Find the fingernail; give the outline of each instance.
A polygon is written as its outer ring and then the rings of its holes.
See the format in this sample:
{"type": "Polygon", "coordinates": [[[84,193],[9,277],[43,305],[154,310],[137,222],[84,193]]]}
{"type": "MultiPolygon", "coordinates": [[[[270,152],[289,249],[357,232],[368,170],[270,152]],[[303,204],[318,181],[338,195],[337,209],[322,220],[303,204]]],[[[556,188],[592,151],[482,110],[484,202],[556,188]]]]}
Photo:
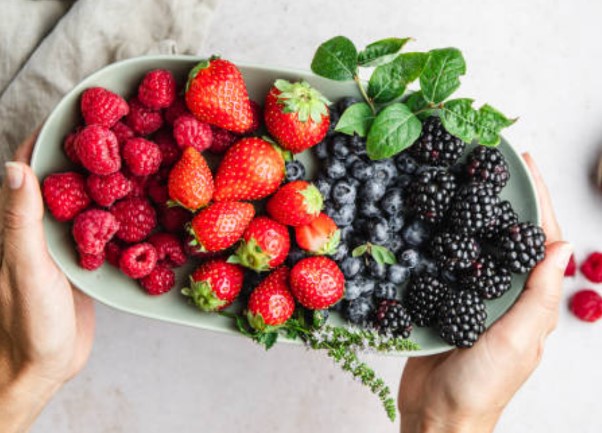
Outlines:
{"type": "Polygon", "coordinates": [[[22,186],[24,178],[24,173],[22,167],[19,163],[13,162],[6,162],[5,164],[6,176],[8,185],[10,189],[15,190],[19,189],[22,186]]]}
{"type": "Polygon", "coordinates": [[[561,270],[565,270],[567,266],[571,256],[573,252],[573,248],[571,244],[565,242],[558,250],[556,254],[555,261],[556,266],[561,270]]]}

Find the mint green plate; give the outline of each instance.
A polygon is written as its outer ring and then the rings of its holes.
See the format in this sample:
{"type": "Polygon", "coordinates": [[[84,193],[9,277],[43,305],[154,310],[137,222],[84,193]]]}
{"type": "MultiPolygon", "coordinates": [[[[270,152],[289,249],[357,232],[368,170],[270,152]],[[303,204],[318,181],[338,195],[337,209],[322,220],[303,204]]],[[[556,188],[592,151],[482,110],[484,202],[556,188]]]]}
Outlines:
{"type": "MultiPolygon", "coordinates": [[[[142,316],[219,332],[237,333],[230,320],[215,314],[203,313],[189,305],[179,292],[190,268],[178,270],[178,286],[169,293],[158,297],[147,296],[135,282],[107,264],[92,273],[78,267],[73,240],[70,235],[70,224],[57,223],[47,212],[44,221],[50,254],[74,285],[93,298],[117,309],[142,316]]],[[[42,179],[53,172],[68,170],[72,167],[62,151],[63,138],[81,121],[79,113],[79,98],[84,89],[94,86],[102,86],[122,95],[129,96],[147,71],[157,68],[168,69],[183,80],[190,68],[196,64],[199,58],[188,56],[147,56],[127,60],[112,64],[94,73],[82,81],[63,98],[48,118],[40,133],[34,150],[31,164],[36,174],[42,179]]],[[[335,82],[316,76],[309,72],[274,67],[239,64],[247,85],[251,98],[261,103],[275,79],[280,78],[292,80],[304,79],[317,88],[329,99],[333,101],[345,96],[359,96],[354,82],[335,82]]],[[[522,220],[540,222],[540,213],[536,195],[531,178],[523,161],[513,148],[505,140],[499,147],[508,160],[511,172],[511,180],[501,195],[510,201],[522,220]]],[[[416,352],[400,352],[395,354],[406,356],[419,356],[443,352],[451,349],[433,330],[417,327],[411,336],[423,349],[416,352]]],[[[488,325],[500,317],[514,302],[521,292],[526,276],[513,276],[512,290],[498,300],[487,302],[488,325]]],[[[311,174],[316,165],[309,154],[300,156],[308,167],[311,174]]],[[[344,322],[335,313],[331,319],[336,325],[344,322]]],[[[280,341],[292,342],[284,338],[280,341]]]]}

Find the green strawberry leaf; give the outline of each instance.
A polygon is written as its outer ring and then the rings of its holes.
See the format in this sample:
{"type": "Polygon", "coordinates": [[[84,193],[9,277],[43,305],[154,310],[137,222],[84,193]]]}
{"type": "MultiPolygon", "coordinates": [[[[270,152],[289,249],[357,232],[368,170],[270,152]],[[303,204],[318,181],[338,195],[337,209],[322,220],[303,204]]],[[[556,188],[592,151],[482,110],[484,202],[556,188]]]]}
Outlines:
{"type": "Polygon", "coordinates": [[[366,46],[364,50],[361,51],[358,56],[358,64],[363,67],[370,67],[382,65],[392,60],[395,56],[411,38],[387,38],[372,43],[366,46]]]}
{"type": "Polygon", "coordinates": [[[336,131],[349,135],[356,134],[361,137],[366,137],[367,134],[374,120],[374,115],[370,107],[367,103],[355,103],[346,109],[340,118],[335,128],[336,131]]]}
{"type": "Polygon", "coordinates": [[[420,136],[422,125],[420,121],[407,106],[401,103],[394,103],[383,109],[377,116],[368,134],[367,141],[367,154],[372,160],[389,158],[398,153],[411,146],[416,140],[420,136]]]}
{"type": "Polygon", "coordinates": [[[353,80],[357,73],[357,60],[358,56],[356,48],[352,41],[343,36],[337,36],[319,45],[312,61],[311,66],[312,71],[316,74],[334,80],[340,81],[353,80]]]}
{"type": "Polygon", "coordinates": [[[406,53],[398,55],[394,60],[390,62],[377,67],[374,71],[369,81],[367,93],[372,100],[378,103],[386,103],[402,96],[408,84],[417,79],[421,74],[428,55],[424,53],[419,53],[406,53]]]}
{"type": "Polygon", "coordinates": [[[386,248],[378,245],[371,245],[371,254],[373,258],[377,263],[382,264],[390,264],[388,265],[396,264],[397,262],[395,255],[390,251],[386,248]]]}
{"type": "Polygon", "coordinates": [[[442,102],[455,92],[460,85],[460,81],[459,77],[466,73],[466,65],[462,54],[457,48],[445,48],[430,51],[425,65],[420,78],[420,86],[426,101],[436,104],[442,102]]]}
{"type": "Polygon", "coordinates": [[[369,245],[368,244],[364,244],[355,248],[352,252],[352,257],[359,257],[365,254],[368,250],[369,245]]]}

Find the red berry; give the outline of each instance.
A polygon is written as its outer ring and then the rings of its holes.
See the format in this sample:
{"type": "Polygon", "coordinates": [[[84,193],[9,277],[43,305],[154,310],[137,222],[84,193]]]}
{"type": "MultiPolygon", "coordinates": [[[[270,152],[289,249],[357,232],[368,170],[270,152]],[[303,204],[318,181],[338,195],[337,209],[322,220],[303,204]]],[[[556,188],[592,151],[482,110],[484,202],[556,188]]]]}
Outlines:
{"type": "Polygon", "coordinates": [[[81,162],[77,154],[75,143],[78,131],[74,131],[67,135],[64,141],[63,148],[65,153],[70,161],[78,165],[81,165],[81,162]]]}
{"type": "Polygon", "coordinates": [[[175,284],[176,281],[175,274],[171,269],[164,265],[159,264],[147,275],[139,280],[140,284],[149,295],[161,295],[171,290],[175,284]]]}
{"type": "Polygon", "coordinates": [[[167,183],[166,181],[157,176],[152,176],[149,180],[147,184],[147,194],[155,204],[162,205],[166,204],[169,199],[167,183]]]}
{"type": "Polygon", "coordinates": [[[119,261],[122,250],[122,246],[117,240],[113,239],[106,244],[105,249],[106,261],[110,264],[116,267],[119,267],[119,261]]]}
{"type": "Polygon", "coordinates": [[[131,138],[135,138],[135,133],[131,128],[121,121],[119,121],[110,129],[115,135],[118,141],[120,149],[122,149],[126,141],[131,138]]]}
{"type": "Polygon", "coordinates": [[[77,135],[75,142],[75,146],[78,157],[84,167],[93,173],[104,175],[113,173],[117,171],[121,168],[121,160],[118,141],[113,132],[106,128],[98,125],[90,125],[81,130],[77,135]]]}
{"type": "Polygon", "coordinates": [[[176,82],[171,72],[161,69],[157,69],[146,74],[138,88],[138,98],[140,102],[149,108],[156,110],[169,107],[174,102],[176,95],[176,82]]]}
{"type": "Polygon", "coordinates": [[[164,114],[165,120],[169,125],[173,125],[174,121],[179,117],[184,114],[190,113],[187,108],[185,101],[183,97],[177,97],[171,105],[166,109],[164,114]]]}
{"type": "Polygon", "coordinates": [[[318,217],[309,224],[295,227],[295,238],[300,248],[313,254],[322,255],[330,255],[334,254],[340,242],[340,231],[335,223],[329,216],[324,213],[320,213],[318,217]]]}
{"type": "Polygon", "coordinates": [[[173,137],[172,132],[166,129],[161,129],[153,136],[153,140],[157,145],[161,152],[162,156],[161,167],[172,167],[179,159],[181,155],[182,151],[178,145],[173,137]]]}
{"type": "Polygon", "coordinates": [[[204,311],[216,311],[224,309],[234,301],[240,292],[243,284],[244,273],[241,267],[237,265],[228,263],[222,259],[213,259],[202,264],[190,277],[190,287],[184,288],[181,292],[186,296],[199,308],[204,311]]]}
{"type": "Polygon", "coordinates": [[[585,262],[581,266],[581,271],[589,281],[596,283],[602,283],[602,253],[598,252],[594,252],[588,256],[585,262]]]}
{"type": "Polygon", "coordinates": [[[104,264],[105,260],[105,251],[103,251],[99,254],[87,254],[79,253],[79,265],[84,269],[92,271],[100,267],[104,264]]]}
{"type": "Polygon", "coordinates": [[[154,143],[143,138],[132,138],[127,141],[123,148],[123,158],[128,168],[132,174],[140,176],[148,175],[156,173],[158,171],[161,164],[161,152],[158,146],[154,143]]]}
{"type": "Polygon", "coordinates": [[[95,87],[84,90],[81,100],[81,109],[82,115],[87,125],[95,124],[100,125],[106,128],[111,128],[119,119],[128,114],[129,110],[127,102],[120,96],[106,89],[99,87],[95,87]]]}
{"type": "Polygon", "coordinates": [[[124,274],[134,279],[142,278],[150,274],[157,264],[157,253],[154,247],[149,243],[139,243],[131,246],[125,249],[120,256],[119,267],[124,274]]]}
{"type": "Polygon", "coordinates": [[[43,182],[43,195],[47,206],[52,215],[59,221],[69,221],[82,211],[87,208],[90,203],[90,198],[86,191],[85,184],[85,180],[83,176],[74,172],[67,172],[63,173],[57,173],[49,175],[43,182]]]}
{"type": "Polygon", "coordinates": [[[131,183],[131,188],[130,192],[127,197],[145,198],[147,194],[147,189],[149,178],[148,176],[137,176],[130,173],[125,170],[124,169],[124,173],[131,183]]]}
{"type": "Polygon", "coordinates": [[[254,289],[249,298],[247,309],[247,316],[249,324],[255,329],[262,332],[268,326],[278,326],[284,324],[293,314],[295,307],[295,303],[288,284],[289,274],[289,270],[285,267],[281,267],[270,274],[254,289]]]}
{"type": "Polygon", "coordinates": [[[200,122],[193,116],[189,114],[183,114],[174,121],[173,130],[174,137],[177,143],[182,149],[188,147],[193,147],[200,152],[204,151],[210,147],[212,142],[212,133],[211,128],[208,124],[200,122]]]}
{"type": "Polygon", "coordinates": [[[189,211],[184,208],[176,206],[172,207],[162,206],[159,209],[159,221],[162,227],[167,231],[171,233],[180,233],[184,231],[186,224],[190,222],[192,215],[189,211]]]}
{"type": "Polygon", "coordinates": [[[125,120],[127,124],[136,134],[144,136],[151,134],[160,129],[163,124],[163,119],[160,112],[145,107],[137,98],[130,99],[130,112],[125,120]]]}
{"type": "Polygon", "coordinates": [[[105,207],[110,207],[114,202],[123,198],[129,194],[132,188],[132,184],[130,180],[124,176],[121,172],[118,172],[103,176],[95,174],[91,174],[86,181],[90,196],[98,205],[105,207]]]}
{"type": "Polygon", "coordinates": [[[321,256],[301,259],[291,270],[290,281],[291,290],[296,300],[307,308],[314,310],[324,309],[333,305],[342,298],[344,291],[345,279],[340,269],[334,261],[325,257],[321,256]]]}
{"type": "Polygon", "coordinates": [[[283,224],[293,226],[299,226],[309,224],[317,218],[321,211],[323,204],[323,199],[319,190],[313,184],[303,180],[296,180],[288,183],[282,186],[269,200],[266,206],[267,213],[277,221],[283,224]]]}
{"type": "Polygon", "coordinates": [[[182,244],[179,239],[175,235],[168,233],[163,233],[159,232],[152,235],[148,240],[156,249],[159,261],[162,262],[171,267],[178,267],[183,265],[186,263],[187,257],[182,244]]]}
{"type": "Polygon", "coordinates": [[[581,290],[574,294],[570,302],[570,308],[574,315],[581,320],[588,322],[594,322],[598,320],[602,317],[602,297],[596,292],[587,288],[586,290],[581,290]]]}
{"type": "Polygon", "coordinates": [[[168,182],[168,191],[171,200],[181,206],[194,211],[206,206],[210,201],[213,195],[214,189],[213,177],[210,169],[201,153],[192,147],[187,147],[183,152],[181,158],[174,166],[170,172],[168,182]]]}
{"type": "Polygon", "coordinates": [[[156,226],[156,214],[154,209],[148,200],[140,198],[127,198],[116,203],[111,207],[110,211],[119,223],[119,229],[116,234],[116,237],[126,242],[138,242],[146,238],[156,226]]]}
{"type": "Polygon", "coordinates": [[[87,254],[98,255],[102,253],[107,243],[119,229],[119,223],[113,215],[106,211],[96,209],[92,209],[79,214],[75,219],[72,229],[72,233],[80,253],[87,254]]]}
{"type": "Polygon", "coordinates": [[[215,126],[211,126],[212,132],[212,141],[211,146],[207,149],[210,151],[217,154],[221,154],[223,153],[234,144],[235,141],[239,139],[239,136],[231,132],[219,127],[215,126]]]}
{"type": "Polygon", "coordinates": [[[577,265],[576,260],[574,254],[572,254],[570,258],[569,262],[565,270],[565,274],[564,275],[568,277],[572,277],[576,275],[577,265]]]}
{"type": "Polygon", "coordinates": [[[265,216],[254,218],[248,226],[243,235],[242,240],[232,260],[248,268],[259,272],[275,268],[282,264],[285,260],[290,250],[290,239],[287,227],[265,216]]]}

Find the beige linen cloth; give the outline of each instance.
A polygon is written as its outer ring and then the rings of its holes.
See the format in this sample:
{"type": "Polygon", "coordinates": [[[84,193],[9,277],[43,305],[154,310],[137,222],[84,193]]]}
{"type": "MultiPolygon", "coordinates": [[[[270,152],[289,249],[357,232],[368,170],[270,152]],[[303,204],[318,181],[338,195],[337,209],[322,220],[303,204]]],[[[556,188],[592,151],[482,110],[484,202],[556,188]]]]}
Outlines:
{"type": "Polygon", "coordinates": [[[0,0],[0,158],[2,163],[10,158],[15,148],[41,123],[64,94],[85,77],[105,65],[124,58],[153,53],[177,53],[200,54],[218,0],[86,0],[70,1],[48,0],[0,0]]]}

